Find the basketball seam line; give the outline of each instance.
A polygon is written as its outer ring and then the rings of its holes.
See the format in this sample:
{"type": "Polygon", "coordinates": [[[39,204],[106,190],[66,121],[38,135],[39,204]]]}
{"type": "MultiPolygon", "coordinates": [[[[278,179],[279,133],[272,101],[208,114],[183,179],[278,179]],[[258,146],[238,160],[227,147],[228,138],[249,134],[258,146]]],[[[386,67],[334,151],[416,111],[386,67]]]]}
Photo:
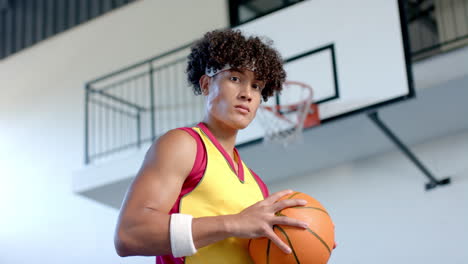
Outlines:
{"type": "MultiPolygon", "coordinates": [[[[305,229],[310,233],[314,235],[326,248],[329,253],[331,254],[331,252],[330,248],[324,240],[316,233],[308,227],[305,229]]],[[[281,212],[277,212],[276,215],[279,216],[287,216],[281,213],[281,212]]],[[[276,227],[280,228],[277,226],[276,226],[276,227]]],[[[289,242],[289,237],[288,240],[289,242]]]]}
{"type": "Polygon", "coordinates": [[[298,264],[300,264],[300,262],[297,256],[293,245],[292,244],[292,243],[289,238],[289,237],[285,231],[280,227],[278,226],[274,226],[280,230],[286,238],[291,249],[297,263],[298,264]]]}
{"type": "Polygon", "coordinates": [[[317,234],[312,230],[311,229],[307,227],[307,229],[306,227],[307,231],[314,235],[317,239],[319,239],[320,242],[326,247],[327,251],[331,254],[331,252],[330,248],[324,240],[317,234]]]}
{"type": "Polygon", "coordinates": [[[302,192],[295,192],[295,193],[288,197],[287,199],[290,199],[295,196],[301,193],[302,192]]]}
{"type": "Polygon", "coordinates": [[[284,208],[286,209],[291,208],[298,209],[311,209],[318,210],[328,215],[329,215],[328,212],[322,209],[317,207],[303,206],[296,206],[292,207],[284,208]]]}
{"type": "MultiPolygon", "coordinates": [[[[290,199],[295,196],[299,194],[301,194],[301,192],[296,192],[294,193],[286,199],[290,199]]],[[[327,211],[320,208],[318,208],[316,209],[324,212],[328,215],[329,215],[327,211]]],[[[302,207],[299,206],[295,207],[290,207],[293,208],[310,208],[308,207],[302,207]]],[[[316,208],[314,207],[309,207],[312,208],[316,208]]]]}
{"type": "MultiPolygon", "coordinates": [[[[307,231],[312,234],[326,247],[327,251],[331,254],[331,252],[330,248],[327,244],[321,237],[308,227],[307,226],[307,231]]],[[[293,197],[301,193],[302,192],[295,192],[286,199],[290,199],[293,197]]],[[[276,215],[281,216],[286,216],[281,213],[282,210],[278,212],[277,211],[276,215]]],[[[329,214],[325,211],[319,208],[314,208],[315,209],[322,211],[324,211],[327,215],[329,214]]],[[[286,234],[285,234],[288,240],[289,243],[289,239],[286,234]]],[[[301,208],[301,207],[297,207],[297,208],[301,208]]],[[[302,207],[302,208],[306,208],[304,207],[302,207]]],[[[280,230],[282,230],[281,228],[280,230]]]]}
{"type": "Polygon", "coordinates": [[[267,253],[266,263],[269,264],[269,257],[270,249],[271,241],[272,240],[268,239],[267,250],[266,254],[267,253]]]}

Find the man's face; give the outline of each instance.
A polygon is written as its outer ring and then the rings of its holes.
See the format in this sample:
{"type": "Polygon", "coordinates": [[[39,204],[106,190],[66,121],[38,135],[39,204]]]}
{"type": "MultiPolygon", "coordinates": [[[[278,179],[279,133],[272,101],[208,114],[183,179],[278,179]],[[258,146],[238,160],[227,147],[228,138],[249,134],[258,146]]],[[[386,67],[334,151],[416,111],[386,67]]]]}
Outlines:
{"type": "Polygon", "coordinates": [[[212,77],[209,83],[206,93],[205,91],[207,112],[216,119],[235,129],[242,129],[248,126],[255,116],[262,97],[261,92],[265,85],[264,81],[256,80],[254,72],[247,70],[240,70],[232,69],[223,71],[212,77]]]}

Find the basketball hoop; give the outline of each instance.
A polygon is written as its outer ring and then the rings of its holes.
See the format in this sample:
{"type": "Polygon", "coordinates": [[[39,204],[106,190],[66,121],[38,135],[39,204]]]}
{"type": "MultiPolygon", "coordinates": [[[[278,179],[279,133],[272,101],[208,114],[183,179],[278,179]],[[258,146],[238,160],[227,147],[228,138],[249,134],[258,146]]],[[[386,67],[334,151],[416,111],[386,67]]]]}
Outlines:
{"type": "Polygon", "coordinates": [[[264,138],[264,142],[268,143],[270,142],[279,143],[285,146],[291,143],[302,140],[302,132],[304,128],[311,127],[320,124],[320,122],[317,105],[313,103],[313,89],[308,85],[300,82],[290,81],[286,81],[283,85],[283,89],[279,99],[275,102],[267,102],[261,104],[258,113],[258,118],[265,131],[264,138]]]}

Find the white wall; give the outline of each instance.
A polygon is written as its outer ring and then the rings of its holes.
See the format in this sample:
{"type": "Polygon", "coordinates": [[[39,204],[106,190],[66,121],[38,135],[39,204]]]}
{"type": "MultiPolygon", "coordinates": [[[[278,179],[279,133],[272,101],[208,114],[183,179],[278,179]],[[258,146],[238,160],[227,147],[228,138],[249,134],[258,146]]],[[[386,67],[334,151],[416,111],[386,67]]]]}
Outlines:
{"type": "Polygon", "coordinates": [[[83,166],[84,82],[117,69],[188,43],[209,30],[228,26],[226,1],[210,0],[199,1],[179,0],[141,0],[86,23],[0,61],[0,263],[26,263],[32,261],[42,263],[154,263],[154,258],[135,257],[122,259],[116,255],[113,246],[113,233],[118,211],[72,193],[71,185],[72,173],[83,166]]]}
{"type": "MultiPolygon", "coordinates": [[[[141,0],[66,32],[0,61],[0,263],[109,263],[154,263],[154,258],[135,257],[122,259],[115,255],[112,238],[118,211],[72,193],[71,186],[72,173],[83,166],[83,82],[111,71],[187,43],[208,30],[227,26],[226,1],[141,0]]],[[[347,163],[309,175],[270,184],[271,191],[288,188],[306,192],[320,200],[329,210],[336,224],[338,247],[329,263],[466,263],[468,258],[466,251],[468,213],[468,132],[448,136],[415,147],[415,151],[438,177],[452,176],[452,185],[427,192],[423,190],[424,176],[398,152],[394,152],[363,160],[347,163]]],[[[427,79],[434,78],[439,70],[434,70],[427,79]]]]}
{"type": "Polygon", "coordinates": [[[468,242],[468,131],[454,135],[450,135],[412,147],[422,161],[439,179],[451,176],[452,184],[429,191],[424,191],[424,185],[427,181],[424,175],[397,150],[374,157],[347,163],[306,175],[290,178],[286,180],[269,184],[271,192],[289,188],[307,193],[320,201],[329,211],[336,225],[336,239],[338,246],[332,255],[329,263],[361,264],[365,263],[394,264],[414,264],[418,263],[433,264],[443,263],[460,264],[468,262],[468,253],[466,249],[468,242]]]}

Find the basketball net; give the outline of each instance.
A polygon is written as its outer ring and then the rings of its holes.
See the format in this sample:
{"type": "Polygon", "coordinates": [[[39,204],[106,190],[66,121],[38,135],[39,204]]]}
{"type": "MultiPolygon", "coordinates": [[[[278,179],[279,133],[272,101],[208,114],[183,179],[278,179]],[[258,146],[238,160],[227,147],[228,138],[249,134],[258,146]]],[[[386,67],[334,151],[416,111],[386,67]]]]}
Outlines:
{"type": "Polygon", "coordinates": [[[303,83],[291,81],[286,81],[283,85],[283,89],[281,95],[279,104],[276,102],[265,102],[261,104],[258,113],[258,118],[265,131],[264,138],[264,143],[278,143],[287,146],[292,143],[302,141],[303,129],[309,127],[320,124],[317,105],[313,104],[313,89],[308,85],[303,83]]]}

